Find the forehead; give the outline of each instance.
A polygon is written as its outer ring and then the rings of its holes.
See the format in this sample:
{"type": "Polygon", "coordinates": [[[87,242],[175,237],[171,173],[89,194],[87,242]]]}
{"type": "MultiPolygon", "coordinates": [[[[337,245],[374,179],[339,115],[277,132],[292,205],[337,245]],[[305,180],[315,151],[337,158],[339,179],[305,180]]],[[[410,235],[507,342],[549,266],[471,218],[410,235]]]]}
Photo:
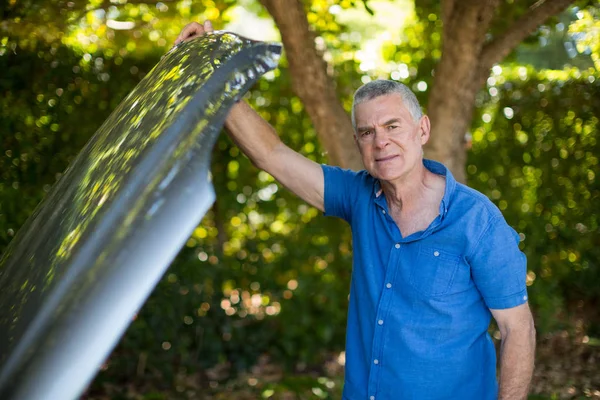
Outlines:
{"type": "Polygon", "coordinates": [[[394,93],[386,95],[379,96],[356,105],[355,110],[355,115],[357,123],[361,121],[366,123],[372,120],[378,120],[382,118],[401,118],[405,119],[410,117],[410,113],[404,103],[400,94],[394,93]]]}

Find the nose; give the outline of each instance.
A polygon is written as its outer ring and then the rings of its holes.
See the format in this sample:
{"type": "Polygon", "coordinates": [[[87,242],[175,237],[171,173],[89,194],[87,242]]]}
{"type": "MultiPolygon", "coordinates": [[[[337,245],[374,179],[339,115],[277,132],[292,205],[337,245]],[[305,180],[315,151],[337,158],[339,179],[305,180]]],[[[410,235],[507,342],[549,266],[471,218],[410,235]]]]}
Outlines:
{"type": "Polygon", "coordinates": [[[376,129],[375,134],[374,145],[378,148],[382,148],[386,147],[389,143],[389,138],[387,134],[384,129],[376,129]]]}

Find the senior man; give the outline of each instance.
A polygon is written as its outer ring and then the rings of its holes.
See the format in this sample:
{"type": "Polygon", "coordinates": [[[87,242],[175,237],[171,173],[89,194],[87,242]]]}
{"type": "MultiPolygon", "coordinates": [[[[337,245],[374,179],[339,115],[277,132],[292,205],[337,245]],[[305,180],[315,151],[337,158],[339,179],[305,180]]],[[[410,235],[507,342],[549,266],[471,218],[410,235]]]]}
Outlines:
{"type": "MultiPolygon", "coordinates": [[[[343,394],[344,400],[449,399],[466,400],[525,399],[533,370],[535,334],[525,286],[526,260],[518,248],[519,236],[507,224],[498,208],[480,193],[457,182],[444,164],[424,159],[422,147],[430,137],[430,121],[422,112],[416,97],[406,86],[393,81],[379,80],[365,84],[355,92],[352,114],[355,140],[366,170],[357,172],[315,163],[284,145],[272,127],[244,102],[234,105],[225,124],[232,139],[258,168],[265,170],[295,194],[327,215],[343,218],[351,225],[353,239],[353,266],[347,327],[345,384],[343,394]],[[499,386],[496,374],[496,352],[487,331],[492,315],[497,322],[501,335],[499,386]]],[[[213,31],[210,22],[190,24],[183,29],[176,43],[213,31]]]]}

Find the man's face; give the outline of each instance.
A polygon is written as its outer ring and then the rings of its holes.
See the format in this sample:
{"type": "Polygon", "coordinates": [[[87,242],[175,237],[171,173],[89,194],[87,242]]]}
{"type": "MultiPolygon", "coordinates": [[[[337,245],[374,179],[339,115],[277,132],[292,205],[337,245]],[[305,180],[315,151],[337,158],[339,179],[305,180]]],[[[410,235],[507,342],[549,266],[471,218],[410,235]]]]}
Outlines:
{"type": "Polygon", "coordinates": [[[425,115],[416,123],[398,93],[389,95],[381,96],[357,105],[355,109],[356,127],[355,140],[359,148],[365,168],[374,177],[386,181],[392,181],[403,177],[422,161],[422,147],[427,141],[429,137],[429,120],[425,115]]]}

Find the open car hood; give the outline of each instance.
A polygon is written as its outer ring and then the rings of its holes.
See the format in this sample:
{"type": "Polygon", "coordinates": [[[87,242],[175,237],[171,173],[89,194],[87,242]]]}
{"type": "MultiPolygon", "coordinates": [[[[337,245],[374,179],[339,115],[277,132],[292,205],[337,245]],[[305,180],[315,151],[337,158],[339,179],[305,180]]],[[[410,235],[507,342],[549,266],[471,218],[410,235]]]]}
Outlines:
{"type": "Polygon", "coordinates": [[[280,45],[252,41],[227,32],[217,32],[181,44],[170,51],[117,108],[99,129],[11,242],[0,262],[0,398],[4,400],[21,399],[75,399],[82,393],[168,267],[215,199],[210,179],[210,154],[229,109],[261,75],[276,66],[281,50],[280,45]]]}

